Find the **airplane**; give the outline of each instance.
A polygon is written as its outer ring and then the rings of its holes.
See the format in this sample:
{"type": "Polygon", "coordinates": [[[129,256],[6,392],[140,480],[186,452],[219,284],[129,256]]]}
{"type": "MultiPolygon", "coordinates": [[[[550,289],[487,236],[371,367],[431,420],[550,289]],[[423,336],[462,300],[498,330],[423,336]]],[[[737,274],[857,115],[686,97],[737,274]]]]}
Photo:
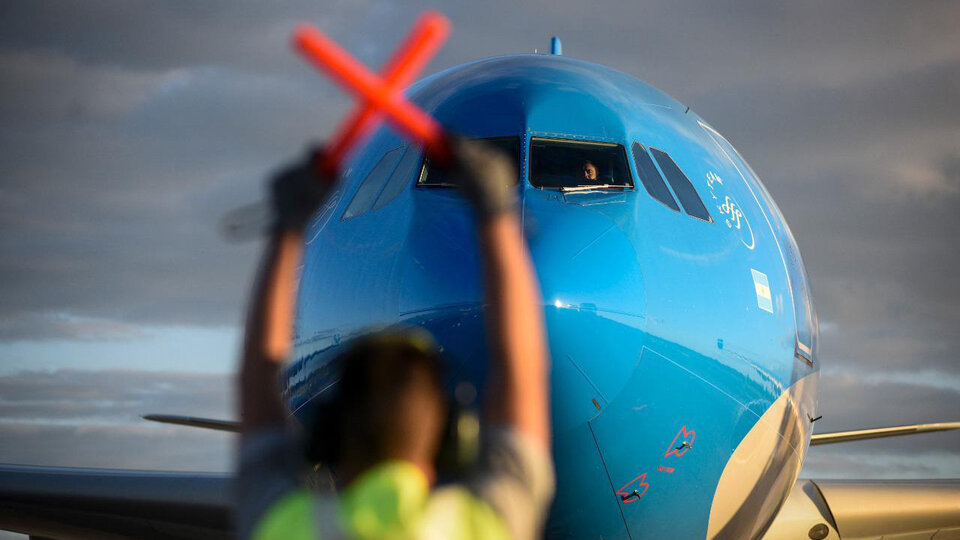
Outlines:
{"type": "MultiPolygon", "coordinates": [[[[551,358],[552,427],[558,487],[546,529],[546,538],[656,539],[665,538],[954,538],[960,536],[960,481],[877,481],[797,480],[810,445],[960,428],[957,422],[814,435],[820,369],[817,314],[800,252],[785,219],[759,178],[728,140],[690,108],[640,80],[604,66],[564,56],[556,39],[550,53],[497,56],[455,66],[420,80],[405,92],[409,99],[451,131],[488,141],[513,157],[518,171],[523,230],[540,280],[551,358]],[[589,180],[583,170],[589,161],[597,174],[589,180]]],[[[450,362],[451,377],[482,390],[486,360],[481,279],[470,209],[423,152],[389,127],[381,127],[346,161],[341,183],[307,229],[293,355],[284,375],[285,394],[293,413],[303,420],[312,400],[337,383],[336,356],[352,337],[381,326],[418,326],[431,331],[450,362]]],[[[229,475],[5,467],[0,468],[0,527],[46,538],[230,538],[229,475]]],[[[237,430],[234,421],[152,415],[147,419],[211,429],[237,430]]]]}

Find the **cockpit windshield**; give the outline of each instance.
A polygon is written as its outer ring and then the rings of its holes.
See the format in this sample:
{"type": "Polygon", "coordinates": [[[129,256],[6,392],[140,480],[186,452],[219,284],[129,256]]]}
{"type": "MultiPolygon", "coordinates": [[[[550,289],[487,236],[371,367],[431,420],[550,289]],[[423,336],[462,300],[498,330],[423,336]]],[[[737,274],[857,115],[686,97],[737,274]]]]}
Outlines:
{"type": "Polygon", "coordinates": [[[558,189],[569,191],[590,190],[588,189],[632,188],[634,184],[630,173],[625,151],[622,145],[610,143],[590,142],[548,138],[533,138],[531,142],[530,171],[530,180],[533,187],[558,189]]]}
{"type": "MultiPolygon", "coordinates": [[[[520,152],[520,141],[519,137],[497,137],[493,138],[485,138],[481,140],[510,156],[519,174],[520,152]]],[[[417,183],[419,186],[442,187],[448,187],[453,185],[446,180],[444,172],[441,168],[435,166],[427,159],[417,183]]]]}

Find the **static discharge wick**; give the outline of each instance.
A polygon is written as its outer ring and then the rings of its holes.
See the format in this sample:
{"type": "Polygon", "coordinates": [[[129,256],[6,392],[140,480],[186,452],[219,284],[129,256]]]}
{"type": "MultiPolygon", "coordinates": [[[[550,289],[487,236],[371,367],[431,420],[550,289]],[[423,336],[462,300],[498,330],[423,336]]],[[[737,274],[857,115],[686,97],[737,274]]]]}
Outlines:
{"type": "Polygon", "coordinates": [[[326,72],[359,100],[358,106],[337,129],[321,155],[320,166],[323,172],[331,176],[338,171],[345,156],[360,139],[385,119],[416,143],[424,147],[433,158],[441,162],[449,160],[449,150],[446,146],[443,129],[437,121],[403,96],[403,90],[426,65],[449,35],[451,25],[448,19],[438,12],[428,11],[420,16],[405,40],[386,64],[380,77],[372,72],[319,30],[309,25],[301,25],[293,34],[295,48],[309,61],[326,72]]]}

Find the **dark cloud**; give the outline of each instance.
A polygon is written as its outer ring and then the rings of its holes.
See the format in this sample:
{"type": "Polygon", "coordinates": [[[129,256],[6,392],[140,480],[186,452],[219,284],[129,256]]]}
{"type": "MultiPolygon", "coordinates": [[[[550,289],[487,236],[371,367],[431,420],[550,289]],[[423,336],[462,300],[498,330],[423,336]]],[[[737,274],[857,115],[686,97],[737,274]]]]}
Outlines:
{"type": "MultiPolygon", "coordinates": [[[[224,211],[259,197],[262,180],[275,165],[298,153],[308,139],[322,136],[344,111],[349,101],[288,51],[288,32],[298,20],[313,20],[366,62],[380,65],[426,3],[336,2],[198,4],[187,2],[136,4],[115,1],[6,3],[0,9],[0,341],[88,336],[106,340],[135,335],[138,325],[235,325],[258,247],[226,245],[216,235],[216,220],[224,211]]],[[[522,3],[458,3],[444,8],[455,24],[455,34],[427,71],[486,56],[546,49],[550,35],[561,35],[566,54],[606,64],[646,80],[687,104],[728,137],[752,164],[786,214],[806,261],[823,325],[822,362],[841,370],[823,374],[824,425],[837,429],[890,423],[955,419],[957,400],[944,385],[896,382],[898,374],[914,371],[953,381],[960,372],[960,309],[958,230],[960,226],[960,55],[955,28],[960,12],[957,2],[846,2],[842,3],[692,2],[611,5],[577,2],[536,1],[522,3]]],[[[903,457],[907,442],[878,443],[877,452],[903,457]]],[[[944,435],[941,445],[956,453],[957,439],[944,435]]]]}
{"type": "Polygon", "coordinates": [[[288,51],[287,35],[294,22],[261,17],[256,9],[208,20],[208,10],[145,8],[143,13],[105,3],[78,10],[63,5],[11,6],[8,20],[30,21],[38,26],[26,34],[18,30],[0,33],[0,149],[0,278],[0,325],[3,339],[33,339],[36,332],[20,331],[47,314],[122,320],[129,323],[219,325],[236,323],[256,247],[227,245],[217,235],[217,220],[226,210],[260,198],[260,182],[275,166],[327,131],[347,101],[288,51]],[[243,25],[285,26],[271,43],[254,43],[265,36],[243,25]],[[247,55],[243,43],[282,57],[282,62],[247,55]],[[204,46],[222,51],[204,56],[204,46]],[[231,54],[232,62],[212,61],[231,54]]]}
{"type": "Polygon", "coordinates": [[[374,18],[386,3],[362,0],[288,3],[242,1],[230,6],[177,1],[158,3],[130,3],[114,0],[96,0],[79,7],[68,2],[48,1],[38,5],[12,4],[4,6],[0,33],[9,46],[47,51],[66,51],[83,63],[109,65],[126,68],[160,70],[190,66],[252,66],[276,68],[278,64],[289,68],[296,65],[286,49],[290,30],[300,21],[314,21],[335,32],[347,30],[343,23],[353,24],[366,17],[374,18]]]}

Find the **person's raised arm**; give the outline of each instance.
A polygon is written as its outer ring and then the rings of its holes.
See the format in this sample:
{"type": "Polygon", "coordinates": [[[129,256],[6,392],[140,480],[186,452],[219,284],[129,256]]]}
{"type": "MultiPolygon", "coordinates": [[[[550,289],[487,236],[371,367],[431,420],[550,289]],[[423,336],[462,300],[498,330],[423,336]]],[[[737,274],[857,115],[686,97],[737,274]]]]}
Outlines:
{"type": "Polygon", "coordinates": [[[517,208],[516,171],[507,156],[482,142],[452,138],[454,160],[453,169],[455,181],[473,205],[477,215],[479,240],[485,271],[486,300],[489,306],[487,328],[491,359],[484,407],[489,423],[515,428],[548,451],[550,444],[547,346],[539,288],[528,250],[522,232],[517,208]]]}
{"type": "Polygon", "coordinates": [[[276,176],[271,185],[272,206],[275,222],[270,233],[253,289],[248,310],[240,371],[240,407],[241,430],[245,433],[257,430],[283,426],[287,412],[281,400],[278,383],[280,366],[290,353],[297,292],[297,270],[301,263],[303,248],[302,234],[307,221],[324,199],[329,185],[326,179],[319,176],[316,166],[316,154],[311,154],[304,162],[287,169],[276,176]]]}

